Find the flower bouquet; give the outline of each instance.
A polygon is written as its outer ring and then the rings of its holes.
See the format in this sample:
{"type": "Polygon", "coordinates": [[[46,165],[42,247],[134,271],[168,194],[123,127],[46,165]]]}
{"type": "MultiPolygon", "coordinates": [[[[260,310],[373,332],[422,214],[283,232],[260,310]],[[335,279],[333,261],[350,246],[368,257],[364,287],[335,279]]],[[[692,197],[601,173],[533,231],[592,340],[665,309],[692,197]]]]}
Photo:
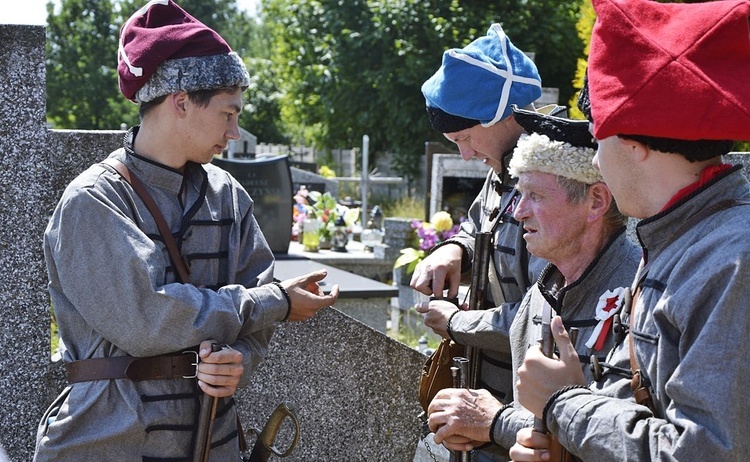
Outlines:
{"type": "Polygon", "coordinates": [[[322,243],[324,248],[326,242],[330,244],[336,220],[339,216],[343,217],[348,230],[359,218],[360,208],[351,208],[338,204],[335,199],[329,192],[321,193],[317,191],[309,191],[303,185],[294,197],[295,201],[293,212],[293,225],[292,236],[299,236],[304,226],[312,227],[317,235],[317,240],[322,243]],[[308,225],[303,225],[306,221],[308,225]]]}
{"type": "Polygon", "coordinates": [[[406,266],[406,274],[411,274],[419,262],[423,260],[428,253],[432,248],[453,236],[459,231],[460,224],[454,224],[452,217],[448,212],[441,211],[434,214],[428,223],[418,220],[412,220],[411,227],[415,230],[417,241],[416,246],[405,248],[400,250],[401,255],[396,260],[394,264],[394,269],[406,266]]]}

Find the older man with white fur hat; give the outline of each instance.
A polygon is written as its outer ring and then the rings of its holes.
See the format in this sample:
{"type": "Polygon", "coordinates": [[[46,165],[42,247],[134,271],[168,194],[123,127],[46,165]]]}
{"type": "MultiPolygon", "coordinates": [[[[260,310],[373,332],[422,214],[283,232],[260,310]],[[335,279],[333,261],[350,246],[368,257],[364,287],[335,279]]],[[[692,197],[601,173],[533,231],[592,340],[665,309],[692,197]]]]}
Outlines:
{"type": "MultiPolygon", "coordinates": [[[[593,356],[602,361],[614,344],[611,328],[611,313],[620,301],[620,295],[632,279],[640,256],[635,245],[625,236],[625,218],[618,210],[609,190],[592,164],[596,145],[589,134],[587,121],[577,121],[516,109],[514,119],[530,133],[521,136],[509,165],[509,173],[518,180],[516,187],[522,197],[514,209],[514,217],[522,224],[528,251],[549,262],[536,282],[523,298],[510,330],[514,379],[529,347],[536,344],[541,336],[541,317],[544,310],[561,315],[566,326],[579,329],[575,347],[581,359],[580,368],[590,379],[589,359],[593,356]]],[[[436,432],[436,440],[455,450],[462,450],[489,442],[507,448],[513,446],[518,429],[533,425],[534,416],[517,402],[502,403],[485,390],[449,389],[439,393],[429,406],[429,427],[436,432]]]]}

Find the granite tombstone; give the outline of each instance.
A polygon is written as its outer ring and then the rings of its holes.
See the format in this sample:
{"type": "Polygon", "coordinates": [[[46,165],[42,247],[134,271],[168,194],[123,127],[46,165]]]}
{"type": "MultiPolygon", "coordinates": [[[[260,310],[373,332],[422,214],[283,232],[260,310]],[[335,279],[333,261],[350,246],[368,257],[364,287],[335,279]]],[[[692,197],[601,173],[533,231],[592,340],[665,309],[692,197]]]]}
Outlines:
{"type": "Polygon", "coordinates": [[[258,157],[254,159],[230,159],[215,157],[212,163],[232,174],[247,191],[255,203],[254,215],[272,251],[276,254],[287,254],[291,237],[293,200],[292,181],[287,154],[276,156],[258,157]]]}

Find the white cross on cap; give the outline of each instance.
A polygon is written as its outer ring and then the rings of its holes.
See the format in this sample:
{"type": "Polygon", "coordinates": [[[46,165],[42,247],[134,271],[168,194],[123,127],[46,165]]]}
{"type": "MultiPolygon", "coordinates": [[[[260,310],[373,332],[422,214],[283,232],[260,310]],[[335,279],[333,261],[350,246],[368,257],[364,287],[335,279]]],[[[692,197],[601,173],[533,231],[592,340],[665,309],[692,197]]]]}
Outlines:
{"type": "Polygon", "coordinates": [[[493,24],[490,29],[497,34],[500,40],[503,56],[508,69],[501,69],[489,63],[477,59],[456,50],[449,50],[448,52],[451,57],[461,60],[469,64],[477,66],[502,77],[505,79],[501,93],[499,104],[494,117],[491,121],[482,124],[483,127],[488,127],[493,125],[500,120],[507,107],[512,84],[516,82],[524,84],[531,85],[541,88],[541,82],[534,78],[518,76],[513,73],[513,69],[508,58],[508,39],[502,28],[499,24],[493,24]]]}

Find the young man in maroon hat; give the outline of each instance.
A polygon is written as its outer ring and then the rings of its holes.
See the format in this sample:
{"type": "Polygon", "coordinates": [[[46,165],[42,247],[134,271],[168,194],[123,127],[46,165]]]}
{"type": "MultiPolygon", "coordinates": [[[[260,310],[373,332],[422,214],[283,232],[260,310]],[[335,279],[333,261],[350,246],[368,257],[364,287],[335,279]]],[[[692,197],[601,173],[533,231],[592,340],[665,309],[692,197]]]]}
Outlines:
{"type": "MultiPolygon", "coordinates": [[[[580,104],[589,117],[592,134],[600,141],[595,162],[623,212],[641,220],[635,229],[644,254],[631,290],[632,302],[624,305],[617,324],[623,338],[601,370],[602,378],[588,387],[578,367],[578,358],[558,317],[551,326],[560,352],[559,360],[545,358],[537,347],[530,349],[519,372],[518,401],[540,418],[567,449],[583,460],[745,461],[750,453],[750,408],[743,402],[750,393],[750,344],[745,340],[750,330],[750,318],[747,314],[750,286],[746,281],[750,265],[750,241],[746,238],[750,220],[750,186],[737,167],[722,162],[721,156],[732,148],[732,140],[750,140],[750,31],[748,25],[750,1],[736,0],[695,4],[665,4],[644,0],[593,0],[598,17],[592,36],[588,74],[588,96],[584,91],[580,104]]],[[[548,460],[547,438],[526,428],[517,434],[517,444],[510,451],[516,461],[548,460]]]]}
{"type": "Polygon", "coordinates": [[[274,258],[253,216],[253,201],[235,179],[209,162],[233,139],[240,138],[237,119],[242,107],[242,93],[250,81],[243,63],[220,36],[169,0],[151,0],[121,27],[118,69],[122,93],[140,106],[141,124],[127,131],[122,148],[112,153],[105,163],[93,165],[67,187],[49,223],[44,239],[50,294],[58,323],[69,384],[41,419],[34,461],[79,461],[190,460],[193,456],[201,405],[208,397],[220,397],[211,440],[211,461],[240,460],[236,414],[232,395],[264,357],[277,322],[306,320],[338,298],[337,286],[326,297],[316,283],[326,276],[321,271],[288,281],[272,282],[274,258]],[[178,255],[170,254],[168,240],[175,240],[178,255]],[[212,343],[226,345],[222,351],[212,351],[212,343]],[[159,212],[147,205],[149,195],[159,212]],[[147,194],[135,191],[140,183],[147,194]],[[161,214],[166,230],[158,225],[161,214]]]}

